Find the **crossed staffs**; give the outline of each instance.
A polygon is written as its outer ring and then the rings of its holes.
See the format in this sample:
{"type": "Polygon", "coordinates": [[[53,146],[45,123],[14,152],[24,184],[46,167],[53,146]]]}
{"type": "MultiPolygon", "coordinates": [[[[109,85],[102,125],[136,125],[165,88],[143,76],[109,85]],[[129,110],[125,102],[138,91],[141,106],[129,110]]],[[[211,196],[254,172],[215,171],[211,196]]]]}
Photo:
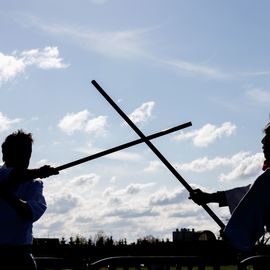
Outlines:
{"type": "MultiPolygon", "coordinates": [[[[94,85],[94,86],[99,92],[118,113],[132,129],[136,132],[140,139],[124,144],[118,146],[98,153],[75,161],[65,164],[56,168],[59,171],[97,158],[129,147],[143,142],[149,147],[160,160],[171,172],[188,191],[191,194],[195,192],[192,188],[170,163],[161,153],[151,142],[150,140],[170,133],[187,127],[192,125],[190,121],[186,123],[167,130],[156,133],[146,137],[143,133],[108,95],[94,79],[91,83],[94,85]]],[[[209,207],[205,204],[206,205],[201,205],[204,209],[220,227],[222,231],[225,226],[224,224],[209,207]]]]}
{"type": "MultiPolygon", "coordinates": [[[[138,139],[133,141],[132,141],[103,151],[97,153],[77,160],[67,163],[56,168],[58,171],[66,169],[80,164],[109,154],[128,148],[144,142],[144,140],[142,139],[138,139]]],[[[160,132],[155,133],[146,137],[149,140],[151,140],[168,134],[179,130],[188,127],[192,125],[191,122],[186,122],[186,123],[164,130],[160,132]]]]}

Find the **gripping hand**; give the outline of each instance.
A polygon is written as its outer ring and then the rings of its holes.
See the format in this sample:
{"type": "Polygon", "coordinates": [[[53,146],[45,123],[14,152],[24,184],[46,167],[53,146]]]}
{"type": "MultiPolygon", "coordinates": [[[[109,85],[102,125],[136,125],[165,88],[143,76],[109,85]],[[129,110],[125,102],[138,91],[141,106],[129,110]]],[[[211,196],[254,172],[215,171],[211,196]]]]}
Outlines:
{"type": "Polygon", "coordinates": [[[43,166],[38,169],[37,170],[37,177],[43,179],[41,178],[46,178],[50,176],[59,174],[59,171],[55,169],[55,168],[48,165],[45,165],[43,166]]]}
{"type": "Polygon", "coordinates": [[[208,203],[209,201],[209,194],[204,192],[199,189],[195,189],[191,194],[190,192],[190,196],[189,199],[191,199],[196,203],[199,205],[203,205],[208,203]]]}

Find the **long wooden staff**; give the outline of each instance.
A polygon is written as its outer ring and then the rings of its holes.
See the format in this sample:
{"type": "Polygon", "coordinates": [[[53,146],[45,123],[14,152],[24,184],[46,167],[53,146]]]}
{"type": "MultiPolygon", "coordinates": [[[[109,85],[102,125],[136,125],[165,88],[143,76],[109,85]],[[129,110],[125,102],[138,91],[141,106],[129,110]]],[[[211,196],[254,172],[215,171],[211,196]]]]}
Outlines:
{"type": "MultiPolygon", "coordinates": [[[[133,141],[111,148],[86,157],[73,161],[57,167],[56,168],[58,171],[66,169],[89,161],[110,154],[136,145],[144,142],[144,140],[142,139],[138,139],[133,141]]],[[[168,134],[188,127],[192,125],[192,123],[190,122],[186,122],[186,123],[164,130],[160,132],[155,133],[146,137],[149,140],[151,140],[168,134]]]]}
{"type": "MultiPolygon", "coordinates": [[[[142,132],[129,118],[120,108],[109,96],[94,79],[92,83],[99,92],[110,104],[126,122],[137,134],[148,146],[156,155],[162,162],[172,173],[182,184],[191,194],[195,191],[192,188],[170,163],[160,152],[150,141],[142,132]]],[[[224,223],[220,220],[212,210],[206,205],[202,205],[202,206],[205,210],[220,227],[222,229],[225,227],[224,223]]]]}

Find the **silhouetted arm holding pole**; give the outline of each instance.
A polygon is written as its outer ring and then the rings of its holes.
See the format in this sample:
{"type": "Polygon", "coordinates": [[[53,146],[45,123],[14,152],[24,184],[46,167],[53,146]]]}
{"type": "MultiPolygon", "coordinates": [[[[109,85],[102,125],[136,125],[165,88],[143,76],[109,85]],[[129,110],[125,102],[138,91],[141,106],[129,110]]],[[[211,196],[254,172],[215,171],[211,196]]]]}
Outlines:
{"type": "Polygon", "coordinates": [[[220,207],[223,206],[228,206],[228,204],[226,196],[224,191],[219,191],[211,193],[203,192],[203,191],[199,189],[194,189],[192,195],[191,193],[189,199],[193,199],[192,200],[199,205],[202,205],[210,203],[218,203],[220,207]]]}
{"type": "MultiPolygon", "coordinates": [[[[176,170],[160,152],[141,131],[129,118],[118,106],[108,95],[94,79],[92,83],[99,92],[110,104],[119,114],[127,123],[137,134],[148,146],[156,155],[163,163],[173,174],[182,184],[189,192],[191,194],[193,194],[194,190],[192,188],[176,170]]],[[[224,223],[220,220],[210,208],[206,205],[202,205],[202,206],[206,211],[215,221],[221,228],[222,230],[225,226],[224,223]]]]}

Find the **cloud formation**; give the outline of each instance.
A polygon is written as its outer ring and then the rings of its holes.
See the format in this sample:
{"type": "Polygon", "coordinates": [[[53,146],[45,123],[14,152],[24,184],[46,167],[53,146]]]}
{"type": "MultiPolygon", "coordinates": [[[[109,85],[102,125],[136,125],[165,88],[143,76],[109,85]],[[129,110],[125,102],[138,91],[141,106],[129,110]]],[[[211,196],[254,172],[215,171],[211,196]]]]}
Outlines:
{"type": "MultiPolygon", "coordinates": [[[[83,48],[108,57],[119,58],[123,58],[128,59],[140,56],[144,56],[146,53],[145,47],[146,43],[144,36],[150,29],[140,29],[117,31],[99,31],[91,29],[84,29],[80,27],[75,27],[71,25],[50,24],[41,22],[38,18],[34,17],[28,17],[35,26],[44,31],[51,34],[65,36],[83,48]]],[[[95,3],[104,3],[106,0],[95,0],[95,3]]]]}
{"type": "Polygon", "coordinates": [[[228,79],[232,77],[230,74],[223,72],[217,68],[210,67],[205,65],[181,60],[171,60],[169,61],[161,61],[165,64],[172,67],[177,71],[183,73],[197,75],[213,79],[219,79],[217,80],[224,79],[228,79]]]}
{"type": "MultiPolygon", "coordinates": [[[[0,132],[6,131],[6,130],[10,129],[12,125],[20,122],[22,120],[18,118],[12,119],[11,119],[6,116],[1,112],[0,113],[0,132]]],[[[0,61],[1,63],[1,59],[0,61]]]]}
{"type": "Polygon", "coordinates": [[[151,118],[153,109],[155,105],[155,102],[153,101],[149,101],[144,103],[139,107],[134,110],[129,116],[130,119],[136,124],[136,123],[145,122],[150,118],[151,118]]]}
{"type": "Polygon", "coordinates": [[[214,142],[218,139],[224,136],[230,136],[234,133],[236,129],[235,125],[229,122],[225,122],[219,127],[214,126],[216,125],[208,124],[205,125],[200,129],[189,132],[183,132],[183,131],[178,135],[174,137],[175,140],[180,141],[188,139],[192,139],[193,142],[195,146],[202,147],[206,147],[210,144],[214,142]]]}
{"type": "Polygon", "coordinates": [[[247,155],[243,155],[243,157],[238,164],[236,163],[233,164],[233,170],[227,174],[221,174],[220,177],[220,181],[232,181],[240,179],[244,179],[256,176],[260,170],[264,159],[263,154],[259,153],[258,153],[254,155],[248,155],[248,153],[245,154],[247,155]]]}
{"type": "MultiPolygon", "coordinates": [[[[148,47],[150,43],[145,36],[145,35],[157,27],[151,28],[131,29],[120,31],[97,31],[95,30],[78,28],[71,25],[49,24],[45,24],[38,19],[32,17],[31,20],[38,28],[55,35],[60,35],[68,37],[82,47],[86,49],[109,57],[131,59],[137,58],[138,56],[151,61],[164,65],[184,74],[199,76],[220,80],[229,79],[234,77],[235,75],[224,72],[217,68],[211,67],[204,64],[189,62],[191,61],[177,60],[166,60],[162,57],[153,55],[151,51],[148,47]]],[[[93,3],[102,4],[106,2],[106,0],[92,0],[93,3]]]]}
{"type": "Polygon", "coordinates": [[[149,202],[150,200],[150,205],[165,205],[176,204],[180,203],[188,197],[188,194],[186,190],[182,188],[177,188],[175,191],[171,192],[171,193],[166,190],[160,190],[150,197],[149,202]]]}
{"type": "MultiPolygon", "coordinates": [[[[257,153],[252,155],[248,152],[239,152],[239,153],[226,157],[217,157],[210,159],[207,157],[203,157],[192,161],[188,163],[174,163],[173,165],[177,170],[184,171],[190,171],[200,173],[210,171],[221,168],[229,167],[230,171],[226,174],[224,173],[220,174],[219,179],[221,181],[233,181],[247,179],[251,177],[256,177],[260,171],[263,163],[264,158],[262,153],[257,153]]],[[[161,169],[163,169],[166,167],[158,160],[150,161],[148,166],[144,170],[147,172],[155,172],[161,169]]]]}
{"type": "Polygon", "coordinates": [[[55,197],[51,202],[50,200],[49,206],[47,212],[51,214],[51,213],[58,214],[65,214],[76,207],[78,204],[78,200],[77,198],[73,196],[68,194],[69,195],[62,196],[58,198],[55,197]]]}
{"type": "MultiPolygon", "coordinates": [[[[142,158],[141,154],[138,153],[125,150],[121,150],[104,156],[104,158],[110,159],[113,160],[121,160],[126,162],[129,161],[137,161],[141,159],[142,158]]],[[[77,149],[77,150],[82,153],[88,155],[100,152],[107,150],[103,148],[96,147],[90,142],[88,142],[86,146],[77,149]]]]}
{"type": "Polygon", "coordinates": [[[160,214],[157,212],[153,211],[150,209],[137,209],[136,207],[134,208],[124,208],[118,209],[109,213],[110,216],[115,216],[126,219],[134,218],[147,217],[152,217],[157,216],[160,214]]]}
{"type": "Polygon", "coordinates": [[[261,103],[268,104],[270,103],[270,93],[269,91],[265,91],[259,88],[255,88],[248,90],[246,93],[247,96],[254,101],[261,103]]]}
{"type": "Polygon", "coordinates": [[[25,64],[22,60],[23,59],[17,59],[15,56],[5,55],[2,53],[0,53],[0,83],[5,82],[15,77],[15,76],[23,71],[24,71],[26,65],[25,64]]]}
{"type": "Polygon", "coordinates": [[[63,185],[63,180],[57,178],[55,182],[48,183],[49,187],[47,199],[49,208],[47,214],[37,223],[35,228],[42,235],[48,234],[65,236],[69,237],[78,231],[83,235],[95,235],[100,229],[108,233],[112,233],[114,239],[126,237],[128,241],[134,241],[138,238],[143,236],[150,231],[157,237],[171,236],[171,232],[179,226],[179,222],[185,226],[193,224],[200,219],[200,225],[196,224],[196,228],[204,227],[209,218],[202,214],[199,209],[194,203],[187,199],[188,195],[187,191],[182,187],[178,187],[173,189],[160,187],[154,183],[132,183],[121,187],[114,185],[109,186],[104,189],[103,193],[97,185],[99,176],[92,173],[92,174],[75,177],[69,180],[65,179],[65,185],[63,185]],[[93,196],[99,192],[101,196],[93,196]],[[62,219],[65,214],[65,220],[62,219]]]}
{"type": "Polygon", "coordinates": [[[66,68],[69,66],[63,63],[63,59],[59,57],[59,51],[57,47],[53,47],[47,46],[42,50],[38,49],[34,49],[26,51],[20,52],[15,52],[11,55],[6,55],[0,52],[0,83],[6,82],[14,78],[19,74],[25,71],[28,66],[35,66],[40,69],[57,69],[66,68]]]}
{"type": "MultiPolygon", "coordinates": [[[[137,59],[137,57],[161,64],[166,68],[173,68],[175,71],[185,75],[200,76],[208,79],[219,80],[235,80],[244,77],[265,76],[269,75],[270,71],[268,70],[264,71],[244,72],[230,72],[224,71],[220,68],[211,66],[204,63],[188,61],[181,59],[176,59],[166,56],[165,57],[153,54],[153,47],[156,43],[151,42],[148,34],[160,26],[135,29],[130,29],[119,31],[98,31],[95,29],[85,29],[69,24],[54,24],[42,22],[39,18],[32,16],[20,16],[24,23],[30,22],[31,26],[35,26],[39,29],[47,33],[64,36],[85,49],[108,57],[130,59],[137,59]]],[[[108,0],[88,0],[95,4],[104,4],[108,2],[108,0]]]]}
{"type": "Polygon", "coordinates": [[[28,51],[23,51],[20,55],[21,59],[26,66],[30,65],[34,65],[41,69],[56,69],[67,68],[68,66],[69,65],[62,63],[63,59],[59,57],[59,51],[57,47],[52,47],[48,46],[41,50],[37,49],[33,49],[28,51]]]}
{"type": "Polygon", "coordinates": [[[217,157],[212,159],[208,159],[207,157],[200,158],[193,161],[189,163],[185,163],[176,165],[178,170],[186,170],[198,172],[202,172],[209,171],[222,167],[229,166],[232,170],[226,174],[222,173],[219,178],[220,181],[232,181],[246,179],[250,177],[255,177],[261,169],[263,161],[263,154],[259,153],[252,155],[248,152],[241,152],[229,157],[217,157]]]}
{"type": "Polygon", "coordinates": [[[71,135],[76,131],[82,131],[91,134],[101,135],[105,134],[105,132],[107,125],[107,116],[100,116],[92,118],[90,118],[91,116],[90,112],[88,110],[84,110],[76,113],[68,113],[59,121],[58,126],[62,131],[69,135],[71,135]]]}
{"type": "Polygon", "coordinates": [[[146,190],[147,189],[151,188],[156,184],[152,183],[148,183],[144,184],[138,183],[131,183],[124,188],[117,190],[111,189],[113,188],[108,188],[104,191],[103,195],[107,197],[107,196],[116,197],[123,196],[127,196],[134,195],[146,190]]]}
{"type": "Polygon", "coordinates": [[[165,168],[165,165],[159,160],[153,160],[151,161],[150,161],[148,165],[144,170],[144,171],[149,172],[154,172],[162,168],[165,168]]]}
{"type": "Polygon", "coordinates": [[[97,175],[93,173],[88,173],[90,174],[79,175],[81,176],[74,177],[70,183],[72,185],[77,186],[75,187],[80,186],[78,187],[82,186],[92,187],[98,183],[100,177],[97,175]]]}

